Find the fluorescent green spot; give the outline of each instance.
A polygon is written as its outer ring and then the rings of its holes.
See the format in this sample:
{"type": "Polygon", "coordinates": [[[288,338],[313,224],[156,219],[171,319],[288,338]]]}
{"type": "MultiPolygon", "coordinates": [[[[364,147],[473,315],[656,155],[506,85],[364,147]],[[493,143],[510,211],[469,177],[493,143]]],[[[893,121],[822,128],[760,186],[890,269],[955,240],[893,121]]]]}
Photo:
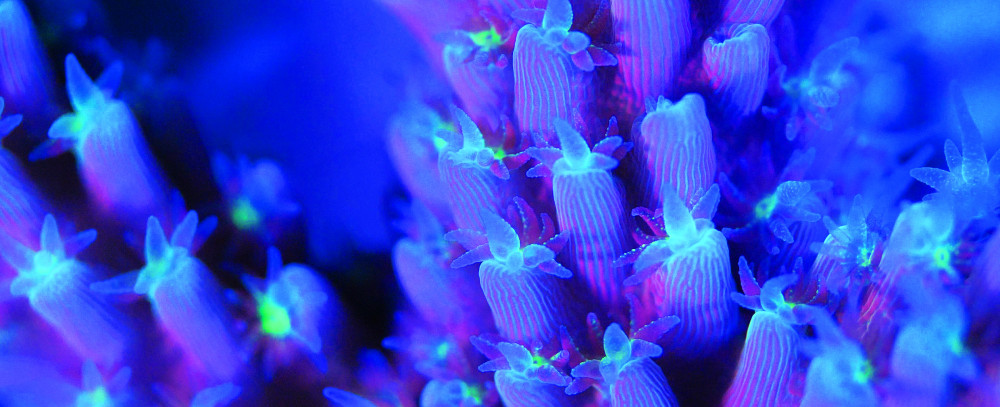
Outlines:
{"type": "Polygon", "coordinates": [[[235,226],[243,230],[253,229],[259,225],[261,221],[261,218],[259,213],[248,200],[241,198],[234,203],[232,210],[232,220],[235,226]]]}
{"type": "Polygon", "coordinates": [[[74,133],[80,133],[85,127],[87,122],[86,117],[82,114],[76,114],[73,118],[71,126],[71,131],[74,133]]]}
{"type": "Polygon", "coordinates": [[[440,151],[444,149],[447,145],[448,144],[446,140],[445,139],[438,136],[434,136],[433,139],[433,144],[436,150],[440,151]]]}
{"type": "Polygon", "coordinates": [[[933,256],[936,265],[941,268],[946,269],[951,268],[951,257],[950,248],[946,246],[940,246],[935,249],[933,256]]]}
{"type": "Polygon", "coordinates": [[[479,32],[470,33],[469,37],[474,44],[484,50],[491,50],[498,47],[502,44],[502,38],[495,28],[491,26],[488,30],[479,31],[479,32]]]}
{"type": "Polygon", "coordinates": [[[954,354],[959,355],[964,353],[965,349],[964,345],[961,340],[957,337],[953,337],[948,340],[949,348],[954,354]]]}
{"type": "MultiPolygon", "coordinates": [[[[434,131],[435,134],[440,131],[457,132],[455,125],[449,122],[441,121],[437,126],[437,127],[434,131]]],[[[432,138],[432,142],[436,150],[441,151],[445,149],[448,144],[447,140],[439,136],[435,135],[432,138]]]]}
{"type": "Polygon", "coordinates": [[[953,245],[943,245],[936,247],[933,253],[934,265],[945,271],[950,275],[955,275],[956,271],[952,265],[952,252],[956,247],[953,245]]]}
{"type": "Polygon", "coordinates": [[[860,267],[870,267],[872,263],[872,259],[875,251],[871,248],[866,246],[861,248],[858,257],[858,263],[860,267]]]}
{"type": "Polygon", "coordinates": [[[443,342],[435,347],[435,354],[438,359],[443,359],[447,356],[449,348],[449,346],[448,342],[443,342]]]}
{"type": "Polygon", "coordinates": [[[287,310],[273,301],[265,297],[258,303],[258,311],[261,321],[261,327],[263,332],[270,336],[278,338],[285,338],[291,331],[291,324],[289,315],[287,310]]]}
{"type": "Polygon", "coordinates": [[[770,218],[777,204],[777,200],[776,196],[772,194],[762,200],[756,205],[755,210],[755,214],[758,219],[765,219],[770,218]]]}
{"type": "Polygon", "coordinates": [[[483,395],[484,391],[477,386],[471,385],[465,385],[463,391],[463,399],[472,399],[477,405],[481,405],[483,402],[483,395]]]}
{"type": "Polygon", "coordinates": [[[102,386],[88,392],[84,392],[77,397],[75,404],[76,407],[109,407],[113,406],[112,401],[106,389],[102,386]]]}
{"type": "MultiPolygon", "coordinates": [[[[168,249],[168,253],[161,259],[150,260],[141,272],[145,274],[154,281],[154,286],[158,286],[159,281],[171,271],[173,262],[171,251],[175,249],[168,249]]],[[[152,288],[149,293],[151,295],[154,293],[152,288]]]]}
{"type": "Polygon", "coordinates": [[[506,158],[506,153],[503,149],[498,147],[494,151],[494,158],[498,160],[502,160],[505,156],[506,158]]]}
{"type": "Polygon", "coordinates": [[[867,383],[874,375],[874,370],[873,366],[869,361],[865,361],[863,368],[855,371],[853,377],[856,382],[861,383],[867,383]]]}

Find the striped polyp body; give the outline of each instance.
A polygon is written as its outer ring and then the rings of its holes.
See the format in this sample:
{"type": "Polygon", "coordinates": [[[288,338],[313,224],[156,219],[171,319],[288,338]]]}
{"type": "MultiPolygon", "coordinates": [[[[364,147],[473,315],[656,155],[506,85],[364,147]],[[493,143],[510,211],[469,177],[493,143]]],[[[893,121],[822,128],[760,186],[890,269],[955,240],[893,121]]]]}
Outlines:
{"type": "Polygon", "coordinates": [[[728,0],[723,11],[723,20],[726,24],[745,23],[754,23],[766,26],[770,24],[779,12],[785,0],[728,0]]]}
{"type": "Polygon", "coordinates": [[[452,158],[453,152],[445,152],[439,160],[439,171],[443,182],[447,189],[448,201],[458,229],[468,229],[480,231],[484,229],[479,213],[483,209],[498,213],[502,201],[501,192],[501,181],[487,169],[470,162],[458,161],[452,158]]]}
{"type": "Polygon", "coordinates": [[[651,297],[659,316],[677,315],[681,322],[664,336],[665,352],[684,358],[696,358],[716,349],[725,343],[733,333],[738,314],[736,306],[729,298],[736,289],[732,278],[728,247],[724,236],[717,230],[712,229],[704,231],[698,242],[681,252],[673,254],[644,284],[646,295],[651,297]]]}
{"type": "Polygon", "coordinates": [[[883,352],[888,352],[892,345],[897,333],[899,326],[894,314],[897,307],[901,305],[901,300],[897,291],[898,282],[905,278],[906,271],[902,268],[879,268],[883,271],[882,278],[875,281],[865,295],[858,318],[859,325],[864,327],[860,340],[868,353],[883,352]]]}
{"type": "Polygon", "coordinates": [[[691,41],[690,8],[688,0],[663,0],[655,1],[633,0],[617,0],[610,3],[615,37],[621,46],[621,51],[616,54],[618,65],[615,88],[616,98],[622,110],[618,112],[626,122],[641,114],[647,99],[654,99],[661,95],[670,95],[675,77],[679,72],[691,41]]]}
{"type": "Polygon", "coordinates": [[[640,146],[641,158],[644,164],[644,183],[647,207],[661,207],[662,188],[666,185],[672,186],[686,205],[690,207],[697,191],[706,190],[713,182],[716,172],[716,156],[712,141],[712,131],[707,117],[703,98],[696,94],[687,94],[678,103],[661,102],[655,111],[648,113],[642,121],[637,142],[640,146]]]}
{"type": "Polygon", "coordinates": [[[616,407],[673,407],[679,405],[660,367],[649,358],[642,358],[629,363],[619,373],[618,379],[611,386],[611,406],[616,407]]]}
{"type": "Polygon", "coordinates": [[[494,64],[480,65],[471,61],[465,61],[468,48],[459,46],[446,46],[443,51],[444,65],[449,81],[461,102],[466,113],[474,119],[479,120],[487,119],[493,126],[499,122],[499,114],[503,113],[504,95],[510,94],[509,79],[510,71],[498,67],[494,64]]]}
{"type": "Polygon", "coordinates": [[[438,114],[425,105],[416,105],[393,117],[389,124],[388,137],[388,152],[404,186],[414,199],[429,207],[434,213],[444,220],[449,212],[447,197],[440,192],[445,190],[445,186],[441,180],[438,167],[438,153],[433,145],[432,138],[435,128],[442,120],[438,114]]]}
{"type": "Polygon", "coordinates": [[[221,289],[213,279],[209,270],[198,259],[190,258],[177,264],[178,269],[170,273],[149,295],[155,311],[164,329],[174,337],[180,346],[202,366],[208,374],[217,379],[226,380],[233,378],[242,363],[234,340],[230,335],[229,319],[220,297],[221,289]]]}
{"type": "Polygon", "coordinates": [[[569,407],[574,405],[561,387],[522,377],[520,373],[507,370],[500,370],[495,373],[494,378],[496,389],[502,400],[504,405],[508,407],[569,407]]]}
{"type": "Polygon", "coordinates": [[[429,252],[424,246],[410,239],[401,239],[393,249],[393,261],[396,273],[402,287],[413,305],[426,321],[447,328],[453,332],[477,333],[484,329],[491,329],[490,312],[481,291],[474,269],[465,268],[459,269],[446,268],[435,259],[434,254],[429,252]]]}
{"type": "Polygon", "coordinates": [[[773,406],[786,405],[785,400],[789,396],[788,386],[798,351],[799,336],[795,329],[775,313],[764,311],[757,311],[751,319],[743,349],[735,376],[724,397],[723,405],[727,407],[773,406]]]}
{"type": "Polygon", "coordinates": [[[905,242],[907,233],[899,233],[901,221],[898,220],[879,267],[881,276],[873,282],[872,286],[866,294],[860,311],[859,322],[866,327],[862,334],[861,341],[869,352],[880,351],[887,351],[892,344],[899,323],[893,316],[896,307],[900,305],[900,299],[897,290],[900,282],[904,280],[913,269],[907,247],[899,242],[905,242]]]}
{"type": "Polygon", "coordinates": [[[558,222],[562,230],[570,231],[573,268],[584,281],[586,286],[604,310],[616,308],[622,301],[621,285],[624,277],[622,268],[613,266],[614,260],[623,253],[625,236],[624,228],[625,224],[622,199],[612,176],[606,171],[566,172],[556,175],[553,180],[553,192],[558,222]]]}
{"type": "Polygon", "coordinates": [[[546,2],[542,0],[480,0],[479,3],[482,4],[484,3],[494,8],[494,10],[505,16],[509,16],[509,14],[515,11],[523,9],[540,8],[544,8],[546,2]]]}
{"type": "Polygon", "coordinates": [[[41,199],[19,166],[16,158],[5,151],[0,150],[0,231],[21,244],[29,245],[36,240],[41,227],[41,221],[44,214],[39,210],[42,206],[41,199]]]}
{"type": "Polygon", "coordinates": [[[515,112],[522,132],[538,132],[547,140],[551,142],[555,140],[553,120],[561,119],[571,123],[575,122],[574,118],[582,118],[585,112],[581,110],[586,105],[589,86],[586,86],[590,76],[577,68],[559,45],[548,44],[543,37],[544,33],[541,29],[527,24],[518,31],[513,56],[513,62],[515,93],[515,112]]]}
{"type": "Polygon", "coordinates": [[[112,365],[120,361],[126,346],[127,328],[124,324],[124,317],[119,313],[105,300],[89,289],[89,285],[92,281],[92,274],[86,265],[72,260],[65,263],[58,275],[53,276],[32,290],[28,296],[32,308],[46,321],[53,326],[67,344],[82,357],[106,366],[112,365]]]}
{"type": "Polygon", "coordinates": [[[43,51],[31,20],[23,4],[17,0],[0,0],[0,90],[8,106],[14,111],[21,113],[40,113],[48,99],[49,72],[43,58],[43,51]]]}
{"type": "Polygon", "coordinates": [[[727,27],[715,36],[706,39],[703,48],[703,68],[708,77],[717,101],[727,115],[737,117],[752,114],[760,107],[767,85],[770,42],[766,29],[760,24],[739,24],[727,27]]]}
{"type": "Polygon", "coordinates": [[[529,343],[534,340],[545,342],[557,335],[560,326],[573,327],[579,325],[582,316],[576,315],[573,297],[569,295],[567,282],[535,269],[522,268],[516,272],[507,271],[503,266],[489,262],[481,263],[479,274],[481,286],[493,315],[496,326],[500,334],[510,341],[529,343]]]}
{"type": "Polygon", "coordinates": [[[163,216],[166,211],[159,207],[167,202],[164,181],[141,132],[140,128],[127,106],[119,100],[110,102],[95,120],[95,125],[89,134],[85,136],[78,147],[79,159],[83,178],[89,193],[105,212],[123,217],[141,228],[150,215],[163,216]]]}
{"type": "MultiPolygon", "coordinates": [[[[811,267],[808,276],[808,287],[815,288],[814,292],[816,296],[817,300],[832,307],[836,306],[837,302],[828,302],[835,299],[830,297],[842,295],[844,290],[847,286],[847,271],[844,265],[843,260],[832,254],[823,253],[819,253],[816,258],[811,267]]],[[[839,245],[833,235],[828,235],[823,243],[823,247],[832,247],[835,245],[839,245]]]]}

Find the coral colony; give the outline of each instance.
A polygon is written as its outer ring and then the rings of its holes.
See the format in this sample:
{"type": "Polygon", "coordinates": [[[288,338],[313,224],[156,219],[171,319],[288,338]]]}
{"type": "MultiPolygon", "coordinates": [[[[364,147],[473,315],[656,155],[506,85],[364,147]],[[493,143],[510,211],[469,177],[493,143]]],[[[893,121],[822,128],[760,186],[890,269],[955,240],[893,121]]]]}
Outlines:
{"type": "Polygon", "coordinates": [[[6,136],[0,158],[0,406],[189,406],[323,405],[344,406],[892,406],[997,405],[1000,401],[1000,317],[1000,160],[979,130],[958,82],[944,86],[941,124],[925,135],[881,131],[858,115],[866,87],[879,81],[878,47],[837,19],[816,17],[824,8],[793,0],[382,0],[381,5],[409,25],[447,92],[414,85],[385,128],[385,144],[405,193],[392,198],[397,238],[389,256],[400,298],[386,335],[362,344],[355,334],[370,321],[344,302],[345,286],[327,269],[313,266],[293,245],[304,245],[301,197],[279,160],[216,151],[203,177],[215,176],[214,203],[190,205],[188,186],[177,180],[145,134],[150,110],[117,93],[135,65],[93,56],[99,48],[85,40],[57,55],[46,47],[55,23],[40,24],[21,0],[0,0],[0,136],[6,136]],[[57,169],[71,175],[54,179],[43,174],[57,169]]]}

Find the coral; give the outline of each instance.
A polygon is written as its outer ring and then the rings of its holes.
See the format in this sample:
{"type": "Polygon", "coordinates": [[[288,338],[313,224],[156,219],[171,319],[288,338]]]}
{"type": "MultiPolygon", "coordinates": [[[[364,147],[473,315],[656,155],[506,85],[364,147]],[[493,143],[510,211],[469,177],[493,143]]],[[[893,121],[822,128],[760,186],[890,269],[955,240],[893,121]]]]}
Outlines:
{"type": "Polygon", "coordinates": [[[10,293],[15,296],[25,296],[37,314],[56,329],[64,340],[84,358],[96,360],[103,365],[113,365],[122,359],[129,333],[124,316],[114,309],[109,301],[90,290],[89,285],[97,278],[90,267],[74,258],[77,253],[91,244],[98,237],[95,230],[87,230],[64,240],[60,235],[55,218],[49,213],[44,220],[39,241],[40,250],[35,251],[15,242],[1,252],[3,256],[19,273],[10,284],[10,293]]]}
{"type": "Polygon", "coordinates": [[[570,265],[578,271],[590,293],[598,301],[600,309],[617,310],[622,306],[621,282],[625,278],[621,269],[612,264],[626,249],[625,232],[625,217],[621,195],[613,177],[609,172],[617,166],[618,162],[614,156],[620,156],[628,150],[619,136],[607,137],[600,141],[591,150],[583,137],[564,121],[555,121],[556,132],[561,148],[543,147],[530,147],[527,153],[539,161],[540,165],[530,170],[526,175],[530,176],[549,171],[553,179],[553,197],[556,208],[557,219],[562,229],[570,234],[570,249],[574,254],[570,265]]]}
{"type": "Polygon", "coordinates": [[[32,153],[31,159],[47,158],[71,149],[78,157],[81,174],[91,196],[105,212],[113,213],[136,228],[148,215],[166,215],[163,206],[166,202],[166,184],[143,136],[139,125],[129,109],[123,102],[113,97],[123,75],[123,64],[117,63],[107,68],[96,82],[89,77],[73,54],[69,54],[65,61],[67,89],[74,112],[61,115],[48,130],[49,140],[32,153]]]}
{"type": "Polygon", "coordinates": [[[813,313],[811,318],[819,339],[814,343],[818,349],[809,364],[801,405],[806,407],[835,405],[850,406],[878,406],[878,401],[872,381],[874,373],[873,365],[866,358],[859,344],[846,337],[828,313],[820,311],[813,313]]]}
{"type": "Polygon", "coordinates": [[[570,399],[561,388],[570,384],[570,377],[561,369],[566,362],[567,352],[562,351],[550,357],[541,356],[537,350],[534,354],[521,344],[507,342],[492,343],[480,340],[472,343],[491,360],[478,367],[483,372],[495,372],[494,379],[497,391],[505,405],[521,407],[534,406],[568,406],[573,405],[570,399]]]}
{"type": "Polygon", "coordinates": [[[691,205],[699,191],[704,191],[713,183],[716,171],[716,155],[712,145],[712,133],[705,110],[704,98],[697,94],[688,94],[675,103],[660,97],[654,106],[649,106],[648,112],[639,125],[639,132],[635,138],[644,168],[642,184],[648,189],[645,202],[651,207],[662,205],[661,197],[669,190],[676,191],[685,205],[691,205]]]}
{"type": "Polygon", "coordinates": [[[756,310],[747,329],[747,335],[733,382],[725,394],[723,406],[777,405],[795,402],[789,388],[798,355],[801,338],[793,326],[805,323],[808,306],[786,302],[782,292],[797,281],[798,275],[788,274],[769,279],[763,286],[759,286],[753,277],[745,259],[741,257],[739,265],[744,294],[734,293],[732,299],[742,307],[756,310]]]}
{"type": "Polygon", "coordinates": [[[680,321],[676,316],[660,318],[637,330],[633,338],[629,338],[617,323],[611,324],[604,332],[603,344],[605,356],[598,360],[586,361],[573,368],[571,373],[575,379],[567,389],[567,394],[583,390],[582,385],[594,380],[603,389],[612,406],[676,406],[677,402],[661,370],[651,359],[662,355],[662,348],[652,342],[656,340],[680,321]]]}
{"type": "Polygon", "coordinates": [[[5,0],[0,3],[0,36],[3,40],[0,50],[0,84],[0,91],[10,105],[18,111],[34,115],[44,113],[50,100],[50,90],[53,84],[48,66],[44,58],[44,50],[34,24],[24,4],[18,0],[5,0]]]}
{"type": "Polygon", "coordinates": [[[766,89],[767,81],[770,39],[764,26],[757,24],[736,24],[728,27],[705,40],[703,48],[703,69],[709,77],[710,85],[724,110],[732,116],[740,117],[755,113],[759,108],[766,89]]]}
{"type": "Polygon", "coordinates": [[[673,0],[660,2],[630,1],[611,1],[611,12],[615,40],[620,43],[614,93],[618,102],[618,112],[627,123],[639,115],[648,100],[671,94],[690,42],[691,32],[689,17],[690,2],[683,0],[673,0]]]}
{"type": "Polygon", "coordinates": [[[231,222],[239,229],[258,234],[266,241],[273,241],[280,237],[293,217],[300,212],[300,207],[289,195],[289,189],[283,172],[277,163],[266,159],[252,163],[245,157],[238,157],[235,163],[221,153],[215,155],[212,160],[213,173],[228,201],[231,222]]]}
{"type": "Polygon", "coordinates": [[[924,199],[939,199],[955,205],[954,212],[964,218],[997,217],[997,209],[1000,204],[1000,195],[997,191],[1000,178],[1000,155],[995,153],[988,161],[981,135],[970,115],[964,99],[957,88],[953,88],[955,108],[962,131],[962,152],[950,139],[944,143],[944,150],[948,171],[935,168],[922,167],[911,170],[910,174],[919,181],[938,191],[928,195],[924,199]]]}
{"type": "Polygon", "coordinates": [[[654,213],[648,210],[638,209],[632,212],[643,218],[657,232],[656,239],[649,239],[641,246],[622,257],[623,262],[631,263],[635,273],[624,281],[625,286],[641,285],[643,310],[632,310],[641,314],[650,314],[650,308],[657,317],[675,315],[680,318],[680,326],[672,331],[665,340],[667,351],[673,355],[688,358],[699,358],[716,350],[727,342],[734,331],[737,315],[735,305],[725,298],[735,291],[730,269],[728,247],[722,233],[716,229],[709,219],[714,216],[719,197],[718,188],[714,187],[708,190],[689,211],[677,194],[668,188],[662,198],[664,207],[654,213]]]}
{"type": "Polygon", "coordinates": [[[597,66],[605,66],[617,64],[615,58],[604,50],[591,45],[591,40],[585,33],[570,30],[573,19],[573,11],[569,0],[553,0],[548,2],[541,21],[535,20],[518,30],[513,53],[514,88],[515,96],[514,102],[516,115],[522,131],[537,132],[546,140],[554,141],[554,120],[558,119],[574,123],[585,123],[589,120],[584,101],[590,98],[590,73],[597,66]]]}
{"type": "MultiPolygon", "coordinates": [[[[8,238],[27,246],[40,231],[43,214],[46,206],[35,187],[27,177],[16,157],[0,147],[0,184],[2,188],[0,204],[0,229],[8,238]]],[[[18,114],[7,116],[0,120],[0,140],[7,136],[21,123],[23,116],[18,114]]],[[[0,96],[0,114],[5,106],[5,99],[0,96]]]]}
{"type": "Polygon", "coordinates": [[[543,213],[541,230],[532,209],[521,200],[515,199],[516,212],[520,214],[525,226],[520,235],[509,223],[497,214],[483,210],[480,215],[485,228],[485,234],[463,229],[449,232],[450,237],[470,250],[452,262],[452,268],[481,262],[479,271],[480,283],[498,330],[506,337],[516,341],[547,341],[554,338],[560,326],[576,326],[573,320],[579,320],[575,306],[569,305],[572,297],[569,284],[563,280],[572,277],[573,273],[555,260],[556,251],[565,244],[566,234],[553,236],[553,227],[550,219],[543,213]]]}
{"type": "Polygon", "coordinates": [[[160,223],[155,217],[149,217],[144,248],[146,264],[142,269],[124,274],[93,285],[94,290],[109,292],[133,292],[147,297],[151,303],[162,327],[172,334],[182,348],[197,361],[211,376],[221,379],[231,379],[239,372],[241,355],[237,349],[227,324],[229,317],[223,305],[219,290],[213,276],[204,264],[193,256],[201,244],[195,240],[197,234],[206,235],[214,228],[215,218],[199,223],[197,213],[190,210],[168,240],[160,223]]]}

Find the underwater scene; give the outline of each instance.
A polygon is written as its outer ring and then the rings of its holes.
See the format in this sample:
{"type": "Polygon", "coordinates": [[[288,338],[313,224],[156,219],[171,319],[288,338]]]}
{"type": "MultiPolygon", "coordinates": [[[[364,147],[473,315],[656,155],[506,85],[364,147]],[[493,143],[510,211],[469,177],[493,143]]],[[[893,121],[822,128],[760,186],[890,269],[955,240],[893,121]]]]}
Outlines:
{"type": "Polygon", "coordinates": [[[0,0],[0,407],[150,407],[335,406],[339,407],[1000,406],[1000,61],[1000,4],[993,0],[181,0],[0,0]]]}

